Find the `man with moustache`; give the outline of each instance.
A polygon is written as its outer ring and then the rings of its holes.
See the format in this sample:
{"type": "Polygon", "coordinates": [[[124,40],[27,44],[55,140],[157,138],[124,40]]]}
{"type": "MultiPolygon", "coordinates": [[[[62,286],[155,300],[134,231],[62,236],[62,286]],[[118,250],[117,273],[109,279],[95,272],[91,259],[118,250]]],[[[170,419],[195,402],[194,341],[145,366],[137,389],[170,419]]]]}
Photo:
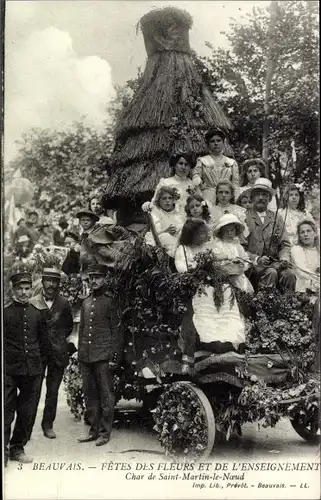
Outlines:
{"type": "Polygon", "coordinates": [[[31,274],[26,270],[20,270],[12,274],[10,278],[13,291],[13,297],[11,301],[4,309],[3,317],[4,329],[4,462],[6,467],[9,459],[23,463],[31,463],[33,459],[25,454],[24,448],[31,436],[36,416],[40,394],[43,368],[42,360],[46,335],[46,328],[41,313],[29,301],[32,291],[32,281],[31,274]],[[16,414],[16,421],[11,439],[11,426],[16,414]]]}
{"type": "Polygon", "coordinates": [[[245,247],[254,265],[249,271],[249,277],[253,279],[257,284],[259,289],[263,287],[274,287],[278,286],[283,292],[295,292],[295,287],[296,277],[291,269],[289,269],[290,261],[290,242],[284,226],[283,218],[278,214],[276,214],[267,208],[275,192],[272,186],[271,181],[265,178],[260,178],[256,180],[251,192],[252,208],[247,211],[245,221],[250,231],[245,247]]]}
{"type": "Polygon", "coordinates": [[[37,295],[31,299],[30,303],[42,313],[43,317],[47,324],[48,336],[44,361],[44,368],[43,377],[47,368],[46,383],[46,393],[45,404],[42,421],[42,427],[44,436],[50,439],[56,438],[56,434],[52,427],[56,417],[59,387],[60,388],[65,368],[69,362],[67,338],[71,334],[73,327],[73,320],[71,308],[67,299],[59,295],[60,283],[61,275],[60,271],[54,268],[44,268],[42,276],[42,291],[37,295]]]}
{"type": "Polygon", "coordinates": [[[96,264],[89,266],[87,271],[91,291],[91,295],[84,300],[82,304],[79,333],[78,356],[83,382],[85,404],[90,416],[90,427],[88,435],[77,440],[82,442],[96,441],[96,446],[101,446],[109,442],[112,426],[115,401],[112,372],[117,366],[119,362],[123,340],[123,335],[119,324],[120,320],[117,313],[117,306],[112,292],[108,286],[106,279],[107,270],[105,266],[96,264]]]}

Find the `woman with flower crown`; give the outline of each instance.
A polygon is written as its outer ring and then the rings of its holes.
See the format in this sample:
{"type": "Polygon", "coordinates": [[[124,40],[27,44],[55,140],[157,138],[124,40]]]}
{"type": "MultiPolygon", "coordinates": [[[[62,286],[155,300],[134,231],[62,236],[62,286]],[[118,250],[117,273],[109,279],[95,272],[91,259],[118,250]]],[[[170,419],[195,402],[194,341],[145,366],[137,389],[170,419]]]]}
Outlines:
{"type": "Polygon", "coordinates": [[[283,218],[286,230],[290,240],[291,246],[298,244],[298,234],[297,232],[298,224],[304,220],[309,220],[313,222],[313,218],[311,214],[306,210],[305,205],[305,201],[304,192],[302,186],[298,184],[291,184],[288,189],[285,195],[284,199],[283,208],[279,212],[283,218]]]}

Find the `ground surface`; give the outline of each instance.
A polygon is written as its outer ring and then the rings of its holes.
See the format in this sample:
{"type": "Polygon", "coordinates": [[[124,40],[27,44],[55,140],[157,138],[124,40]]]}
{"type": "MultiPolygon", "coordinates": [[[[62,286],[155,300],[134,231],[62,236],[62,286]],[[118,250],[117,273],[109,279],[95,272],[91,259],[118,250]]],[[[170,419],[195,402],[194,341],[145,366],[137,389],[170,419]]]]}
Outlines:
{"type": "MultiPolygon", "coordinates": [[[[129,467],[137,470],[137,463],[145,464],[145,469],[160,462],[170,464],[169,459],[162,455],[162,450],[153,431],[137,425],[114,430],[110,443],[102,447],[96,447],[94,443],[79,444],[76,439],[84,432],[83,423],[75,421],[67,408],[64,391],[61,390],[55,428],[58,438],[50,441],[43,436],[40,426],[40,421],[43,408],[43,397],[42,397],[32,438],[25,451],[34,458],[34,464],[24,465],[21,469],[18,463],[11,461],[5,471],[4,484],[4,497],[8,500],[40,499],[89,498],[166,498],[199,498],[213,498],[212,490],[193,490],[190,483],[187,489],[180,486],[177,481],[146,481],[149,471],[134,472],[136,475],[145,474],[144,478],[125,477],[129,467]],[[63,469],[61,470],[38,470],[49,466],[63,469]],[[123,470],[114,471],[116,461],[123,470]],[[68,465],[81,470],[65,470],[68,465]]],[[[216,446],[210,460],[212,462],[260,462],[283,461],[320,462],[319,447],[309,445],[296,434],[287,420],[282,420],[275,429],[258,429],[257,424],[249,424],[243,427],[243,436],[222,445],[216,446]]],[[[273,498],[320,498],[318,493],[312,494],[312,484],[310,479],[309,490],[305,491],[287,490],[288,496],[273,496],[273,498]]],[[[222,496],[217,498],[272,498],[271,493],[267,492],[265,497],[258,494],[252,496],[247,492],[233,490],[229,492],[221,491],[222,496]]],[[[319,482],[319,476],[315,473],[315,488],[319,482]]],[[[279,475],[277,481],[284,480],[284,473],[279,475]]],[[[304,477],[301,472],[300,481],[304,477]]]]}

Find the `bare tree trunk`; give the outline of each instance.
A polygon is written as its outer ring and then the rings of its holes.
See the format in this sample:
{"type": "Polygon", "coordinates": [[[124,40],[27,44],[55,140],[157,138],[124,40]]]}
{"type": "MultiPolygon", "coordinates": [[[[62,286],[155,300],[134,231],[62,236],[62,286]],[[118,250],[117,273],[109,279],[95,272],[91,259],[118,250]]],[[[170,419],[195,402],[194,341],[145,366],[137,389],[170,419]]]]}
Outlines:
{"type": "MultiPolygon", "coordinates": [[[[274,47],[275,31],[277,19],[278,7],[278,1],[272,1],[270,7],[270,22],[268,30],[268,46],[266,70],[266,81],[264,105],[263,133],[262,150],[262,157],[266,164],[268,165],[269,149],[268,143],[269,129],[270,129],[269,118],[271,108],[270,104],[271,90],[272,81],[274,74],[276,66],[276,57],[274,47]]],[[[268,166],[267,168],[266,176],[268,174],[268,166]]]]}

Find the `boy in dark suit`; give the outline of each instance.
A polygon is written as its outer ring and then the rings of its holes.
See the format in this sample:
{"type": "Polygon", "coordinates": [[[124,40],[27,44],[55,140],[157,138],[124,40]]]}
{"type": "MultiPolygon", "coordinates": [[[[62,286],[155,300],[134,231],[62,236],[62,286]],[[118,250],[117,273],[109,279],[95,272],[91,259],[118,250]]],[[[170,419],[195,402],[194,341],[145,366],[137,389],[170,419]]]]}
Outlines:
{"type": "Polygon", "coordinates": [[[45,406],[42,421],[42,427],[45,437],[52,439],[56,438],[53,426],[56,416],[59,389],[62,381],[65,368],[69,363],[67,337],[71,334],[73,327],[73,320],[71,308],[67,299],[59,295],[61,273],[58,269],[44,268],[42,278],[42,291],[37,295],[31,299],[30,303],[42,313],[43,317],[47,324],[48,336],[44,361],[44,369],[43,376],[47,368],[46,385],[46,393],[45,406]]]}

